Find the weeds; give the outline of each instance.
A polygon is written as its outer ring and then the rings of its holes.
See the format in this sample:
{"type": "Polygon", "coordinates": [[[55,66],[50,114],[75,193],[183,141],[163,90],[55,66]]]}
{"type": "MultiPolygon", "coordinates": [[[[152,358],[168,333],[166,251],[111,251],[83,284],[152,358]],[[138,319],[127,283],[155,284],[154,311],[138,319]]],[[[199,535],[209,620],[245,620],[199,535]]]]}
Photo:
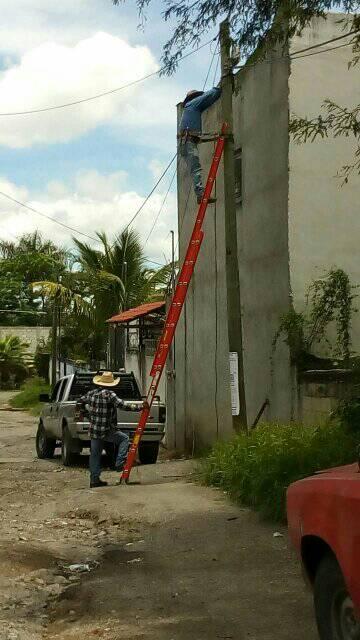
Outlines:
{"type": "Polygon", "coordinates": [[[287,487],[293,482],[313,474],[320,470],[353,462],[356,456],[356,437],[349,429],[334,421],[324,426],[310,427],[291,425],[265,424],[253,431],[249,436],[240,434],[229,442],[216,444],[212,451],[201,463],[201,477],[206,484],[216,486],[228,492],[232,499],[260,511],[264,517],[277,521],[285,520],[285,504],[287,487]]]}
{"type": "Polygon", "coordinates": [[[13,408],[23,409],[31,412],[31,414],[36,416],[40,414],[43,404],[39,402],[39,395],[42,393],[49,393],[50,388],[43,378],[34,377],[27,380],[18,394],[11,398],[10,403],[13,408]]]}

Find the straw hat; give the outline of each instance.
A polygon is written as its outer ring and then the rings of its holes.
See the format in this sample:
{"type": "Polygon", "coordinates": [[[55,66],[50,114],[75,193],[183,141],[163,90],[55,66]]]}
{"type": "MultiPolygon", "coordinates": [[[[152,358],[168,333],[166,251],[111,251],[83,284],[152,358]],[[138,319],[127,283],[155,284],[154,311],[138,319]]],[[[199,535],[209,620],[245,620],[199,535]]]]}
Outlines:
{"type": "Polygon", "coordinates": [[[116,386],[119,382],[121,377],[115,378],[112,372],[104,372],[100,375],[96,375],[93,379],[93,383],[96,385],[106,387],[111,387],[116,386]]]}

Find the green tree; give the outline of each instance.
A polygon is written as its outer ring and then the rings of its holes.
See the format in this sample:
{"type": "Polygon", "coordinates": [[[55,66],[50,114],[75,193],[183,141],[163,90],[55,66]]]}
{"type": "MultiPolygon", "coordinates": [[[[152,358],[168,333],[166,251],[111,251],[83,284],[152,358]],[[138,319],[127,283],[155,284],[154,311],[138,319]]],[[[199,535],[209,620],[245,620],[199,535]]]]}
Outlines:
{"type": "MultiPolygon", "coordinates": [[[[160,3],[154,0],[136,0],[142,24],[146,24],[146,18],[150,5],[162,4],[164,20],[174,25],[171,36],[164,45],[162,60],[164,73],[173,73],[186,48],[196,48],[206,33],[216,28],[221,20],[229,19],[232,38],[239,45],[244,56],[251,54],[256,49],[263,46],[270,47],[277,42],[285,43],[291,37],[307,26],[313,17],[325,17],[326,13],[334,9],[356,14],[360,7],[359,0],[293,0],[284,2],[284,0],[264,0],[260,2],[248,0],[164,0],[160,3]]],[[[112,0],[115,5],[125,4],[126,0],[112,0]]],[[[358,26],[354,15],[354,29],[358,26]]]]}
{"type": "MultiPolygon", "coordinates": [[[[36,311],[49,312],[49,308],[46,305],[45,298],[34,294],[31,284],[34,280],[55,280],[68,269],[72,262],[71,253],[57,246],[52,242],[43,239],[40,233],[36,231],[35,233],[22,235],[17,242],[11,242],[0,240],[0,309],[4,311],[20,310],[30,312],[19,315],[0,313],[0,320],[2,324],[6,323],[17,324],[21,323],[30,324],[36,324],[39,319],[36,311]]],[[[45,314],[42,321],[49,322],[49,318],[45,314]]]]}
{"type": "Polygon", "coordinates": [[[68,314],[63,344],[69,350],[78,348],[78,357],[82,353],[92,351],[95,355],[103,351],[106,333],[106,320],[119,311],[125,310],[145,302],[162,298],[169,280],[171,266],[167,265],[157,270],[148,268],[146,258],[138,234],[133,230],[126,229],[117,236],[114,242],[110,243],[105,233],[98,233],[97,236],[101,243],[101,249],[96,249],[74,239],[77,248],[76,261],[76,269],[63,275],[60,282],[50,281],[41,281],[33,283],[34,289],[46,298],[56,302],[68,314]],[[77,339],[73,341],[75,334],[77,339]]]}
{"type": "Polygon", "coordinates": [[[0,381],[2,385],[10,383],[9,382],[12,376],[16,382],[20,382],[24,380],[28,372],[26,360],[28,344],[21,342],[20,338],[13,336],[6,336],[4,339],[0,340],[0,381]]]}

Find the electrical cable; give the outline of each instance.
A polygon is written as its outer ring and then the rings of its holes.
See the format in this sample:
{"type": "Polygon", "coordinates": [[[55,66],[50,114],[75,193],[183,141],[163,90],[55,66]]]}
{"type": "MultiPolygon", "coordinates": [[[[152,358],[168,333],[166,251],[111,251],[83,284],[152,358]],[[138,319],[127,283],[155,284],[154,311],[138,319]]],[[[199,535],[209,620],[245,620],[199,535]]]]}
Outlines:
{"type": "Polygon", "coordinates": [[[16,199],[2,191],[0,191],[0,195],[6,198],[24,208],[59,225],[60,226],[75,233],[97,242],[100,242],[100,240],[87,234],[56,219],[51,217],[44,213],[16,199]]]}
{"type": "Polygon", "coordinates": [[[147,244],[147,243],[153,232],[157,222],[165,205],[168,196],[177,173],[177,166],[174,171],[170,182],[166,193],[159,210],[154,220],[154,222],[148,235],[145,241],[144,248],[147,244]]]}
{"type": "MultiPolygon", "coordinates": [[[[160,75],[164,71],[166,70],[166,67],[162,67],[158,71],[153,72],[119,87],[85,98],[80,99],[58,105],[55,105],[47,107],[37,108],[21,111],[0,113],[0,117],[27,115],[40,113],[57,110],[70,107],[87,102],[102,98],[138,84],[152,77],[160,75]]],[[[210,44],[218,37],[213,38],[197,48],[182,56],[182,58],[178,61],[181,62],[210,44]]]]}
{"type": "Polygon", "coordinates": [[[124,230],[125,232],[134,221],[140,213],[156,189],[159,184],[162,180],[170,168],[174,161],[177,156],[177,152],[176,152],[169,163],[166,168],[161,175],[141,205],[135,213],[128,224],[125,226],[124,230]]]}

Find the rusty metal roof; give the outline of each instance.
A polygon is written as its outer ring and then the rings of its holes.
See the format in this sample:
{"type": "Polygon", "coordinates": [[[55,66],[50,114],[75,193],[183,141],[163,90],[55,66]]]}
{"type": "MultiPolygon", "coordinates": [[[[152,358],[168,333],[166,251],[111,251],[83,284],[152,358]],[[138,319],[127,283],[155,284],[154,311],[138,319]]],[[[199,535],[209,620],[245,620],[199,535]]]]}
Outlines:
{"type": "Polygon", "coordinates": [[[165,301],[159,301],[157,302],[144,304],[132,309],[123,312],[115,315],[106,321],[109,323],[126,323],[139,318],[147,315],[151,313],[165,309],[165,301]]]}

